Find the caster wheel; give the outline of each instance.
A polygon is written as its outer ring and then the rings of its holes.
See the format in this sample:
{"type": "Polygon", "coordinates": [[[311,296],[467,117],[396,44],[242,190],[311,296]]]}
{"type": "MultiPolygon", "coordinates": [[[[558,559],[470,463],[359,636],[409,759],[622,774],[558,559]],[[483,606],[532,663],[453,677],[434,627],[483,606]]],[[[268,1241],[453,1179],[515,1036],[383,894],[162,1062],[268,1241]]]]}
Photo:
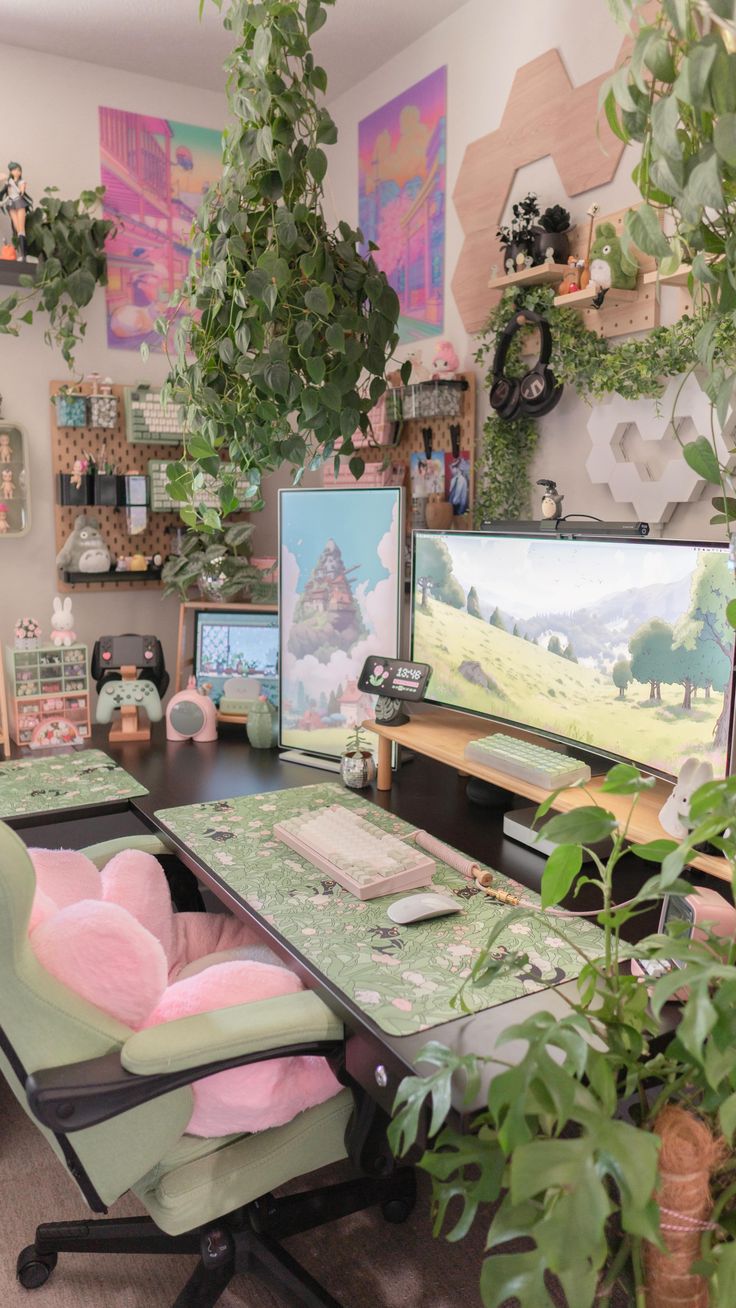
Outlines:
{"type": "Polygon", "coordinates": [[[381,1205],[381,1210],[384,1220],[391,1224],[402,1224],[410,1217],[415,1205],[414,1197],[410,1198],[397,1198],[389,1200],[381,1205]]]}
{"type": "Polygon", "coordinates": [[[54,1253],[38,1253],[34,1245],[25,1248],[18,1257],[16,1267],[16,1273],[17,1279],[24,1289],[31,1290],[39,1288],[47,1282],[58,1261],[58,1255],[54,1253]]]}

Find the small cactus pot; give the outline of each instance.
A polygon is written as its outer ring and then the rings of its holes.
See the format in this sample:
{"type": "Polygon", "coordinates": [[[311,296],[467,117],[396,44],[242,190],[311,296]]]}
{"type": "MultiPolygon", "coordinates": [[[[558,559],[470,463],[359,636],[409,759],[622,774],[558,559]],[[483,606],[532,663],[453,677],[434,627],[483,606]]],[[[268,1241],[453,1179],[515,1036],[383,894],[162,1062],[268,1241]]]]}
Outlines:
{"type": "Polygon", "coordinates": [[[346,787],[358,790],[364,788],[372,783],[376,775],[376,764],[372,754],[364,751],[344,753],[341,757],[341,779],[346,787]]]}
{"type": "Polygon", "coordinates": [[[271,749],[275,743],[274,737],[275,717],[273,709],[269,702],[259,700],[248,704],[248,717],[246,727],[247,737],[251,747],[259,749],[271,749]]]}

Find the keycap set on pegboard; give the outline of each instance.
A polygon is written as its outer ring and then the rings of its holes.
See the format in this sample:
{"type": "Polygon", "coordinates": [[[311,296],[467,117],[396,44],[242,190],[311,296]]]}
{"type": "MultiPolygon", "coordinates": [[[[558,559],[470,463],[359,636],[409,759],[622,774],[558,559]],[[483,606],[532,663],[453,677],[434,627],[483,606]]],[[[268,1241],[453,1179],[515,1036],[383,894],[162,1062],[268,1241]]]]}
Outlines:
{"type": "Polygon", "coordinates": [[[160,389],[146,385],[122,387],[127,440],[132,444],[153,443],[178,445],[182,443],[184,432],[183,408],[178,405],[162,401],[160,389]]]}
{"type": "MultiPolygon", "coordinates": [[[[178,508],[177,502],[172,499],[167,491],[169,459],[165,460],[151,459],[147,464],[149,483],[149,506],[152,512],[176,512],[178,508]]],[[[197,491],[196,498],[197,504],[203,507],[220,508],[219,491],[220,481],[212,477],[205,477],[205,489],[197,491]]],[[[235,483],[236,492],[242,499],[250,489],[247,475],[243,474],[237,477],[235,483]]]]}

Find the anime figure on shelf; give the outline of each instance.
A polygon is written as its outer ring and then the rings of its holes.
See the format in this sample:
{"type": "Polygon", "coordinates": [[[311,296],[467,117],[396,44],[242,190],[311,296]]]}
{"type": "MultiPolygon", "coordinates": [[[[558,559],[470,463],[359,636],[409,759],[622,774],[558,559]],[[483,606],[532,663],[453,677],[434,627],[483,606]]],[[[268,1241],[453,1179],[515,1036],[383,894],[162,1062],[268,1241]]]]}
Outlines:
{"type": "Polygon", "coordinates": [[[87,474],[90,464],[89,459],[85,457],[75,459],[73,465],[73,470],[70,476],[70,482],[77,490],[81,490],[82,481],[82,477],[87,474]]]}
{"type": "Polygon", "coordinates": [[[432,380],[444,379],[453,381],[459,366],[459,358],[450,340],[442,340],[436,348],[432,364],[432,380]]]}
{"type": "Polygon", "coordinates": [[[0,433],[0,463],[7,463],[11,461],[12,453],[9,434],[5,433],[0,433]]]}
{"type": "Polygon", "coordinates": [[[2,470],[0,492],[6,500],[13,500],[15,493],[15,485],[12,470],[10,469],[2,470]]]}
{"type": "Polygon", "coordinates": [[[18,162],[9,161],[7,173],[0,174],[0,209],[9,214],[13,234],[17,241],[17,245],[20,261],[26,261],[26,214],[33,206],[32,200],[26,191],[26,184],[22,177],[22,167],[18,162]]]}

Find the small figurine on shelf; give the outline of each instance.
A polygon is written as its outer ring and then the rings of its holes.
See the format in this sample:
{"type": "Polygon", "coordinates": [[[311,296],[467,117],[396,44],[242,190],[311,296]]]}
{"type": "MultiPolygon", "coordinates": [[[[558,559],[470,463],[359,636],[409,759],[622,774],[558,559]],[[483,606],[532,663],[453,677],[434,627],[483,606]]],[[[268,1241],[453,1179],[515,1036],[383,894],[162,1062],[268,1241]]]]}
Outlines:
{"type": "Polygon", "coordinates": [[[51,628],[50,641],[57,647],[73,645],[77,638],[73,628],[74,620],[72,610],[72,599],[67,596],[62,603],[60,597],[56,596],[53,601],[53,610],[51,620],[51,628]]]}
{"type": "Polygon", "coordinates": [[[454,380],[455,374],[459,368],[459,359],[452,343],[448,340],[443,340],[436,349],[432,365],[432,380],[442,379],[447,380],[454,380]]]}
{"type": "Polygon", "coordinates": [[[541,503],[541,514],[543,520],[557,520],[561,518],[564,495],[559,493],[555,481],[548,479],[538,479],[537,484],[544,488],[541,503]]]}
{"type": "Polygon", "coordinates": [[[601,304],[606,292],[610,289],[635,290],[639,269],[638,263],[626,254],[611,222],[603,222],[598,226],[590,252],[590,282],[597,285],[601,304]]]}
{"type": "Polygon", "coordinates": [[[576,260],[575,256],[570,256],[567,261],[568,265],[568,271],[557,289],[557,295],[562,296],[575,293],[582,289],[581,284],[581,278],[579,265],[582,261],[576,260]]]}
{"type": "Polygon", "coordinates": [[[74,459],[73,470],[70,476],[70,482],[77,490],[81,490],[82,481],[82,477],[86,475],[90,466],[88,457],[74,459]]]}
{"type": "Polygon", "coordinates": [[[10,500],[14,499],[15,495],[15,484],[12,471],[11,469],[4,469],[0,475],[1,483],[0,489],[5,499],[10,500]]]}
{"type": "Polygon", "coordinates": [[[13,234],[16,240],[20,261],[26,261],[26,214],[33,206],[31,199],[26,192],[26,184],[22,177],[22,168],[18,162],[12,161],[8,164],[8,172],[0,174],[0,209],[9,214],[13,234]]]}
{"type": "Polygon", "coordinates": [[[430,380],[430,374],[423,360],[421,350],[417,350],[407,356],[412,366],[410,380],[411,384],[421,383],[430,380]]]}
{"type": "Polygon", "coordinates": [[[25,616],[16,620],[14,631],[14,644],[16,650],[28,650],[37,648],[41,637],[41,625],[35,618],[25,616]]]}
{"type": "Polygon", "coordinates": [[[57,568],[64,571],[79,572],[94,574],[100,573],[105,574],[110,571],[114,559],[101,534],[98,521],[81,513],[75,520],[73,529],[57,556],[56,562],[57,568]]]}
{"type": "Polygon", "coordinates": [[[0,536],[8,534],[10,530],[7,520],[8,509],[4,503],[0,503],[0,536]]]}
{"type": "Polygon", "coordinates": [[[12,453],[9,434],[4,432],[0,434],[0,463],[6,463],[11,461],[12,453]]]}

